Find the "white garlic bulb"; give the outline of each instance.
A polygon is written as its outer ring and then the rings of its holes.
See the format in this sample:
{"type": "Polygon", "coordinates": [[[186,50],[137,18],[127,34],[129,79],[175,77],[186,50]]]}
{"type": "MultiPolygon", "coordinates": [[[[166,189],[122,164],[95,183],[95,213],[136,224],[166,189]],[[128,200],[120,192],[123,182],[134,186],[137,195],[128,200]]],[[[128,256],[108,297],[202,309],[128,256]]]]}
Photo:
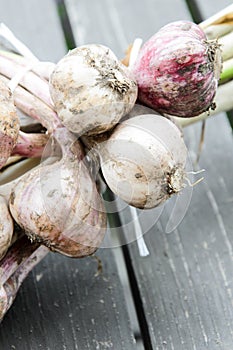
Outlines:
{"type": "Polygon", "coordinates": [[[50,77],[50,93],[58,115],[62,123],[72,132],[76,133],[80,136],[84,134],[90,135],[102,133],[111,128],[125,115],[132,109],[137,97],[137,83],[132,79],[130,71],[121,63],[110,49],[102,45],[92,44],[84,45],[72,50],[58,62],[50,77]]]}
{"type": "Polygon", "coordinates": [[[183,188],[185,173],[185,167],[187,155],[187,150],[180,130],[173,122],[159,115],[146,114],[137,116],[124,121],[117,126],[107,140],[97,145],[102,171],[106,182],[112,191],[122,199],[133,206],[140,208],[152,208],[161,204],[173,194],[177,193],[183,188]]]}

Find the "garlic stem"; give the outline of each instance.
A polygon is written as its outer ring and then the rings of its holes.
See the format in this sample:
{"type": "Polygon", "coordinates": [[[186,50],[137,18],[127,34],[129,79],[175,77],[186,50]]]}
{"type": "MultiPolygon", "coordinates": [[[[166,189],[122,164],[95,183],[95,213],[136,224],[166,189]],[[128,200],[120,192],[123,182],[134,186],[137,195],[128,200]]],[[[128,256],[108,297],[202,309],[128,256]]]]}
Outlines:
{"type": "MultiPolygon", "coordinates": [[[[17,292],[22,283],[27,276],[30,271],[49,253],[49,249],[46,247],[42,245],[40,245],[28,258],[23,261],[15,272],[10,276],[11,281],[14,281],[16,288],[16,292],[17,292]]],[[[31,242],[29,244],[33,245],[31,242]]],[[[5,282],[8,283],[8,282],[9,281],[5,282]]]]}
{"type": "Polygon", "coordinates": [[[130,68],[130,67],[134,65],[134,64],[137,59],[137,57],[138,55],[143,42],[141,38],[136,38],[133,43],[130,54],[129,63],[128,67],[130,68]]]}
{"type": "MultiPolygon", "coordinates": [[[[23,87],[29,91],[43,101],[50,107],[53,108],[53,105],[50,98],[49,87],[46,81],[45,81],[37,76],[37,75],[30,71],[27,71],[22,77],[20,84],[23,87]]],[[[20,65],[13,62],[10,59],[0,56],[0,73],[5,76],[11,79],[17,74],[21,74],[19,73],[25,70],[20,65]]]]}
{"type": "Polygon", "coordinates": [[[0,56],[4,57],[11,60],[15,63],[20,65],[23,67],[25,67],[29,65],[31,66],[31,71],[38,75],[40,77],[46,80],[49,80],[49,77],[51,73],[55,66],[55,63],[51,62],[44,61],[40,61],[34,62],[36,61],[27,58],[15,53],[4,50],[0,50],[0,56]]]}
{"type": "Polygon", "coordinates": [[[12,155],[20,155],[26,157],[41,157],[43,153],[45,146],[46,146],[49,139],[49,135],[47,134],[30,134],[24,133],[20,130],[17,143],[15,147],[12,152],[12,155]]]}
{"type": "Polygon", "coordinates": [[[233,58],[230,58],[230,59],[224,62],[223,63],[223,67],[222,72],[220,78],[219,84],[221,84],[228,80],[233,79],[233,58]]]}
{"type": "Polygon", "coordinates": [[[203,21],[199,24],[200,27],[205,30],[208,27],[215,24],[224,24],[226,23],[233,24],[233,4],[232,4],[228,6],[215,14],[207,19],[203,21]]]}
{"type": "Polygon", "coordinates": [[[12,165],[20,161],[20,159],[21,161],[23,157],[19,156],[10,156],[2,169],[4,169],[4,168],[12,165]]]}
{"type": "MultiPolygon", "coordinates": [[[[19,250],[14,253],[14,256],[10,257],[9,251],[4,259],[8,257],[7,263],[4,268],[1,262],[0,266],[1,272],[3,267],[3,273],[2,278],[0,281],[1,285],[0,294],[0,322],[13,303],[13,302],[22,283],[29,273],[49,252],[48,248],[41,246],[38,247],[38,244],[32,244],[25,236],[21,238],[26,240],[24,247],[23,256],[21,256],[22,253],[20,245],[19,250]],[[12,272],[7,280],[3,283],[2,283],[11,270],[12,272]],[[19,259],[19,263],[15,262],[19,259]]],[[[20,241],[19,239],[10,250],[10,251],[15,248],[15,245],[19,245],[20,241]]]]}
{"type": "Polygon", "coordinates": [[[145,257],[149,255],[149,251],[147,247],[143,237],[143,233],[142,229],[138,216],[137,210],[135,207],[129,206],[130,211],[133,221],[134,228],[138,246],[140,256],[143,257],[145,257]]]}
{"type": "MultiPolygon", "coordinates": [[[[40,99],[22,87],[18,85],[14,91],[13,96],[16,107],[20,109],[24,113],[32,118],[38,120],[50,133],[54,129],[61,124],[54,110],[40,99]]],[[[4,81],[9,82],[9,79],[1,75],[0,74],[1,79],[6,80],[4,81]]]]}
{"type": "Polygon", "coordinates": [[[233,40],[233,31],[228,34],[220,38],[219,37],[218,43],[221,47],[222,57],[223,61],[225,61],[230,58],[233,57],[233,44],[232,46],[233,40]]]}
{"type": "Polygon", "coordinates": [[[23,175],[26,172],[30,170],[39,164],[40,164],[40,159],[38,158],[28,158],[12,165],[1,171],[0,182],[0,195],[2,195],[6,197],[9,193],[9,189],[7,188],[11,188],[12,184],[9,184],[13,181],[18,181],[19,177],[23,175]]]}
{"type": "MultiPolygon", "coordinates": [[[[219,44],[221,45],[222,56],[223,62],[233,57],[233,44],[232,46],[233,38],[233,4],[232,4],[201,23],[199,25],[204,31],[207,36],[209,40],[217,39],[219,44]]],[[[223,70],[224,73],[224,67],[223,70]]]]}
{"type": "Polygon", "coordinates": [[[23,66],[28,65],[26,64],[34,62],[35,65],[35,61],[27,58],[19,54],[9,51],[8,51],[5,49],[1,49],[0,52],[0,56],[2,56],[6,58],[10,59],[14,62],[23,66]]]}
{"type": "Polygon", "coordinates": [[[38,61],[38,59],[26,45],[22,43],[4,23],[0,23],[0,35],[8,41],[21,55],[31,59],[35,61],[38,61]]]}
{"type": "Polygon", "coordinates": [[[3,285],[17,269],[25,260],[27,260],[30,255],[39,247],[39,243],[34,243],[32,244],[26,235],[24,235],[16,241],[10,248],[5,256],[0,262],[0,285],[3,285]]]}
{"type": "Polygon", "coordinates": [[[30,65],[23,67],[16,75],[11,78],[8,84],[8,86],[12,93],[13,93],[16,88],[19,84],[21,80],[22,80],[25,74],[31,70],[32,66],[33,65],[30,65]]]}
{"type": "Polygon", "coordinates": [[[221,24],[219,25],[212,25],[203,30],[204,31],[206,35],[209,40],[218,39],[233,31],[233,24],[221,24]]]}

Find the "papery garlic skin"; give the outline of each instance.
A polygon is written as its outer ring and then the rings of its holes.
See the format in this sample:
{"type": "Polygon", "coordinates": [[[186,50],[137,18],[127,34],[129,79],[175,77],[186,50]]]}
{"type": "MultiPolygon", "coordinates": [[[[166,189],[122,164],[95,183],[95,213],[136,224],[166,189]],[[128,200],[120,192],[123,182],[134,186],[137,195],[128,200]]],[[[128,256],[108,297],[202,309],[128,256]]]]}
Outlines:
{"type": "Polygon", "coordinates": [[[10,245],[12,240],[14,227],[13,220],[10,214],[6,200],[1,195],[0,198],[0,258],[1,260],[6,253],[10,245]]]}
{"type": "Polygon", "coordinates": [[[130,119],[123,122],[116,127],[108,140],[98,145],[98,151],[100,155],[102,172],[106,182],[112,191],[118,196],[129,204],[139,208],[152,208],[161,204],[173,194],[179,192],[183,187],[187,154],[187,150],[183,140],[181,132],[173,122],[159,115],[141,115],[130,119]]]}
{"type": "Polygon", "coordinates": [[[12,151],[17,142],[18,135],[19,133],[20,123],[14,103],[12,94],[6,83],[0,78],[0,170],[4,166],[12,151]]]}
{"type": "Polygon", "coordinates": [[[121,63],[110,49],[102,45],[92,44],[84,45],[72,50],[63,58],[59,61],[50,77],[50,93],[59,117],[63,124],[71,131],[80,135],[86,134],[91,135],[101,133],[111,128],[125,115],[132,109],[137,97],[137,85],[128,69],[121,63]]]}

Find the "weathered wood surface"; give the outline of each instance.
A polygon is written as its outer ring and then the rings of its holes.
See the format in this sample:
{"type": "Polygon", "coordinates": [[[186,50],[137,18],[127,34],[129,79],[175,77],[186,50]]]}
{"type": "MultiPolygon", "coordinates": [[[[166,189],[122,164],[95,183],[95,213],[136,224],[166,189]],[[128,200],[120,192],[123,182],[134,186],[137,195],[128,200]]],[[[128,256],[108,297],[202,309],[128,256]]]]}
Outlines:
{"type": "Polygon", "coordinates": [[[56,61],[61,58],[65,51],[65,43],[62,31],[54,0],[43,0],[39,2],[33,0],[31,1],[22,0],[18,1],[12,0],[7,1],[1,0],[0,3],[0,11],[1,9],[0,21],[5,23],[24,43],[30,47],[38,58],[45,61],[48,60],[56,61]]]}
{"type": "MultiPolygon", "coordinates": [[[[131,272],[135,273],[134,287],[140,289],[135,294],[141,325],[146,319],[142,332],[146,338],[146,348],[184,350],[220,349],[229,350],[233,348],[233,302],[232,295],[233,269],[232,254],[233,232],[233,189],[231,177],[233,166],[232,154],[233,150],[232,133],[225,117],[223,114],[208,120],[204,146],[199,165],[200,169],[206,169],[203,182],[194,187],[190,205],[183,201],[181,195],[176,206],[176,218],[171,210],[175,205],[175,199],[165,206],[160,217],[160,208],[146,213],[139,212],[140,220],[143,230],[147,232],[144,236],[151,255],[143,258],[139,257],[138,248],[135,242],[125,248],[131,265],[131,272]],[[173,221],[182,216],[187,206],[187,211],[181,224],[169,234],[165,233],[167,225],[173,214],[173,221]],[[149,338],[146,330],[147,326],[149,331],[149,338]]],[[[66,0],[73,30],[77,43],[99,42],[109,46],[121,57],[126,47],[135,37],[148,38],[162,25],[174,20],[191,18],[184,1],[130,1],[126,2],[122,0],[93,2],[81,0],[66,0]]],[[[200,124],[187,128],[185,135],[191,158],[195,159],[200,133],[200,124]]],[[[220,2],[207,1],[199,3],[203,18],[232,3],[225,0],[220,2]]],[[[120,214],[125,235],[132,235],[133,226],[127,225],[132,220],[127,207],[120,214]]]]}
{"type": "MultiPolygon", "coordinates": [[[[232,298],[233,266],[232,262],[233,202],[233,190],[231,176],[233,168],[232,151],[232,133],[223,114],[208,121],[204,147],[198,168],[205,168],[205,180],[194,188],[187,212],[181,224],[170,234],[166,233],[167,222],[172,218],[171,212],[176,200],[171,200],[165,207],[159,218],[160,210],[156,209],[146,213],[139,212],[142,227],[146,232],[144,236],[151,255],[144,258],[139,257],[138,248],[135,242],[124,248],[132,272],[136,277],[130,276],[134,284],[134,293],[147,349],[199,350],[210,349],[233,350],[233,302],[232,298]]],[[[103,263],[103,273],[95,277],[97,262],[92,258],[77,261],[51,254],[35,269],[24,283],[15,302],[0,327],[0,349],[44,349],[106,349],[110,348],[118,350],[135,348],[126,310],[126,306],[121,284],[111,250],[104,249],[97,252],[103,263]]],[[[97,42],[110,46],[119,57],[123,56],[127,46],[136,37],[147,38],[164,24],[177,19],[191,18],[183,0],[172,1],[152,0],[139,1],[107,0],[94,1],[88,0],[66,0],[67,7],[77,44],[97,42]]],[[[22,0],[0,1],[1,21],[5,22],[41,59],[57,61],[65,52],[63,36],[53,0],[22,0]]],[[[186,129],[185,134],[191,157],[194,158],[198,145],[200,124],[186,129]]],[[[203,18],[231,2],[224,0],[215,4],[210,1],[200,2],[203,18]]],[[[123,225],[119,232],[123,235],[130,234],[133,240],[132,227],[123,224],[132,221],[127,207],[120,215],[123,225]]],[[[181,217],[186,205],[179,199],[177,215],[181,217]]]]}
{"type": "MultiPolygon", "coordinates": [[[[102,249],[97,254],[103,265],[103,272],[97,275],[97,261],[93,258],[74,260],[51,253],[28,277],[21,288],[16,300],[0,326],[0,350],[6,350],[14,349],[21,350],[41,350],[102,349],[123,349],[127,350],[136,348],[128,317],[122,288],[112,250],[102,249]]],[[[24,41],[40,59],[57,61],[66,51],[62,32],[54,0],[19,0],[0,1],[1,21],[10,27],[20,39],[24,41]]]]}
{"type": "Polygon", "coordinates": [[[98,254],[103,264],[103,272],[98,275],[97,262],[94,258],[89,258],[78,261],[51,255],[41,263],[25,281],[13,306],[6,316],[0,328],[0,343],[1,349],[16,349],[21,350],[28,349],[32,350],[81,349],[135,349],[134,341],[125,308],[125,303],[111,250],[106,249],[98,254]]]}

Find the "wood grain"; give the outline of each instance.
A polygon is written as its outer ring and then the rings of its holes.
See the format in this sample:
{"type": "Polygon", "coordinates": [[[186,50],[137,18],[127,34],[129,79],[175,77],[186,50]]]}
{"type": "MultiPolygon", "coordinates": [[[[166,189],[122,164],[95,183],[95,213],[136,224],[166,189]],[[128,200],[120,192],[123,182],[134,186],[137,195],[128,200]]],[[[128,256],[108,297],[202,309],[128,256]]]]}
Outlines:
{"type": "MultiPolygon", "coordinates": [[[[182,223],[170,234],[166,234],[166,226],[171,214],[172,204],[166,205],[160,218],[144,236],[145,240],[150,252],[150,256],[145,258],[139,258],[137,245],[133,243],[129,247],[131,259],[138,283],[154,349],[219,349],[230,350],[233,344],[232,333],[233,328],[232,289],[233,276],[232,271],[232,246],[233,240],[232,231],[233,227],[232,220],[233,211],[232,206],[233,190],[228,174],[233,170],[232,157],[232,137],[226,120],[221,115],[215,119],[209,120],[203,153],[201,158],[200,167],[206,167],[205,180],[194,188],[190,205],[182,223]],[[224,134],[224,138],[216,140],[216,134],[220,129],[224,134]]],[[[188,138],[195,139],[199,129],[193,127],[186,131],[188,138]]],[[[148,227],[148,223],[141,219],[142,228],[148,227]]],[[[122,216],[122,221],[130,219],[122,216]]]]}
{"type": "MultiPolygon", "coordinates": [[[[205,168],[204,181],[193,188],[183,200],[180,195],[179,202],[172,198],[164,208],[138,213],[150,255],[143,258],[139,256],[137,243],[134,242],[124,248],[128,254],[138,293],[134,293],[136,306],[141,304],[139,318],[145,322],[142,328],[147,350],[152,348],[162,350],[205,350],[233,350],[233,299],[232,295],[233,271],[232,257],[233,229],[233,190],[231,176],[233,170],[232,149],[232,135],[226,117],[222,114],[208,121],[203,150],[198,168],[205,168]],[[173,218],[181,217],[187,206],[187,211],[182,222],[170,234],[166,233],[168,221],[173,218]],[[144,336],[147,329],[150,341],[144,336]],[[176,207],[176,217],[171,211],[176,207]],[[191,204],[187,205],[191,193],[191,204]]],[[[51,254],[30,275],[23,285],[13,307],[8,313],[0,327],[0,349],[47,349],[115,349],[132,349],[136,347],[129,322],[124,295],[111,249],[103,249],[97,252],[103,264],[103,272],[96,277],[97,263],[95,259],[74,260],[51,254]]],[[[67,7],[77,44],[92,42],[101,43],[110,47],[121,58],[128,45],[136,37],[142,37],[144,41],[164,24],[174,20],[191,18],[183,1],[146,0],[142,3],[138,1],[102,0],[95,2],[88,0],[66,0],[67,7]]],[[[41,59],[57,60],[65,53],[64,41],[54,2],[45,0],[38,2],[34,0],[17,2],[13,0],[8,0],[7,4],[0,3],[1,19],[24,40],[41,59]]],[[[185,137],[191,160],[195,159],[200,130],[200,124],[185,129],[185,137]]],[[[136,240],[131,226],[126,224],[132,221],[128,207],[119,213],[122,223],[121,232],[122,236],[129,235],[131,242],[136,240]]],[[[225,1],[214,4],[209,1],[201,3],[200,7],[205,17],[214,13],[225,5],[225,1]]]]}
{"type": "Polygon", "coordinates": [[[24,283],[12,308],[5,317],[0,329],[0,342],[3,349],[9,349],[12,344],[17,349],[60,349],[118,349],[134,349],[134,342],[124,305],[124,299],[111,250],[106,249],[98,254],[103,266],[103,272],[98,274],[98,267],[97,260],[93,257],[77,260],[51,254],[37,267],[24,283]]]}

